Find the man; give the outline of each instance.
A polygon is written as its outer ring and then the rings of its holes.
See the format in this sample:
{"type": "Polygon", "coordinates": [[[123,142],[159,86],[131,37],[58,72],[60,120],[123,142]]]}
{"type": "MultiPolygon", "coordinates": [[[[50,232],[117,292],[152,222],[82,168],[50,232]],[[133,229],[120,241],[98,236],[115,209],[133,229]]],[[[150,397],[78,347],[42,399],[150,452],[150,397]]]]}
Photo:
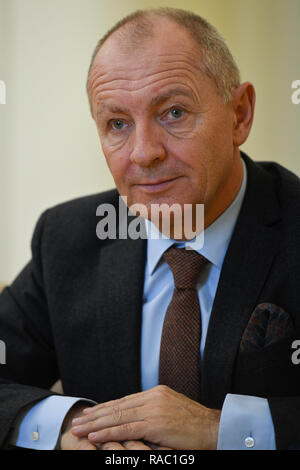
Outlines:
{"type": "MultiPolygon", "coordinates": [[[[238,150],[249,135],[253,119],[255,96],[254,87],[248,82],[240,84],[238,70],[224,42],[210,25],[196,15],[178,10],[159,9],[134,14],[117,24],[98,44],[89,70],[88,89],[92,115],[96,123],[104,154],[118,190],[72,201],[46,211],[39,220],[32,242],[33,259],[0,298],[1,338],[7,346],[7,364],[1,367],[0,441],[2,446],[73,449],[247,449],[300,448],[300,410],[299,367],[292,360],[293,348],[299,335],[299,221],[299,179],[275,163],[256,164],[238,150]],[[127,205],[144,204],[148,239],[98,239],[95,235],[95,214],[98,206],[109,203],[119,208],[119,195],[126,196],[127,205]],[[175,237],[175,226],[171,224],[171,239],[153,240],[149,235],[155,226],[150,213],[154,204],[204,206],[204,247],[200,245],[201,231],[198,226],[195,240],[175,237]],[[47,389],[61,376],[65,397],[55,394],[47,389]],[[184,284],[197,263],[193,286],[184,284]]],[[[159,220],[156,229],[163,229],[159,220]]]]}

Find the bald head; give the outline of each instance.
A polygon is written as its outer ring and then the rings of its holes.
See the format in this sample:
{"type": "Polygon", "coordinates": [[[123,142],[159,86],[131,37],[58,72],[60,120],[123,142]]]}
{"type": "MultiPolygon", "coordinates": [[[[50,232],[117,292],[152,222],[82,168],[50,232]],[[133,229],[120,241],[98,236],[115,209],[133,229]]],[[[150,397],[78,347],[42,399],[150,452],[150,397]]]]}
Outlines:
{"type": "MultiPolygon", "coordinates": [[[[144,48],[151,48],[154,36],[158,34],[163,37],[164,30],[166,23],[171,22],[177,27],[177,31],[184,29],[188,35],[192,38],[198,50],[198,61],[199,65],[206,75],[215,81],[214,82],[225,103],[231,100],[233,90],[239,86],[240,82],[240,78],[239,71],[229,50],[225,42],[216,29],[204,19],[194,13],[178,9],[168,8],[160,8],[148,10],[139,10],[127,16],[121,20],[115,25],[101,38],[96,47],[92,57],[88,74],[87,89],[90,100],[89,81],[94,62],[100,50],[104,48],[105,43],[110,39],[116,41],[120,50],[125,53],[133,54],[144,48]]],[[[109,58],[114,61],[113,55],[109,58]]],[[[173,34],[177,34],[175,29],[173,34]]],[[[164,31],[168,34],[167,30],[164,31]]]]}

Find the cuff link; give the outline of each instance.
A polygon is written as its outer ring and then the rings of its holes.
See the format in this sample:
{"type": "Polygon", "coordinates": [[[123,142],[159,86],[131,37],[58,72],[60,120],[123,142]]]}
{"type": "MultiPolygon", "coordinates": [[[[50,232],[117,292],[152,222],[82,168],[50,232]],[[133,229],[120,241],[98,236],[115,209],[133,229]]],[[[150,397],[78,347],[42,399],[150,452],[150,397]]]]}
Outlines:
{"type": "Polygon", "coordinates": [[[31,437],[32,441],[36,441],[39,440],[39,436],[40,437],[38,432],[32,432],[31,437]]]}
{"type": "Polygon", "coordinates": [[[249,448],[253,448],[255,444],[255,442],[253,438],[251,437],[247,437],[244,442],[246,447],[249,448]]]}

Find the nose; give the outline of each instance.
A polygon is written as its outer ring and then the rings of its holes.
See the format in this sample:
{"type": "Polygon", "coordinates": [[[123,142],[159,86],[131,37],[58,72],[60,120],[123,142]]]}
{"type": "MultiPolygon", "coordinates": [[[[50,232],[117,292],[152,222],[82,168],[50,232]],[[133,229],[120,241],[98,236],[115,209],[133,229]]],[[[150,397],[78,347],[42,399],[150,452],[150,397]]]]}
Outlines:
{"type": "Polygon", "coordinates": [[[149,167],[153,165],[166,158],[166,150],[163,144],[163,137],[159,128],[153,123],[139,123],[135,125],[135,130],[132,136],[133,140],[132,149],[130,157],[131,161],[137,165],[145,167],[149,167]]]}

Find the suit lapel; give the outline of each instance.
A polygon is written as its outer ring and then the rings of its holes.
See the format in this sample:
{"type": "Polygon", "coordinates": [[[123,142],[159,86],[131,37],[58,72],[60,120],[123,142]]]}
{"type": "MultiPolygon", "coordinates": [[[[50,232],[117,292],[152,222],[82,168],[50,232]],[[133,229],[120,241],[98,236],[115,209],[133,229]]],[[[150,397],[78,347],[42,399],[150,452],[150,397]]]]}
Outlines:
{"type": "Polygon", "coordinates": [[[141,390],[140,361],[141,320],[146,241],[141,239],[135,240],[114,240],[101,249],[99,267],[98,322],[100,362],[97,367],[102,378],[101,395],[102,400],[108,400],[124,396],[141,390]]]}
{"type": "Polygon", "coordinates": [[[247,189],[244,201],[224,262],[212,311],[207,335],[202,367],[202,403],[209,407],[221,407],[226,394],[231,390],[231,381],[235,359],[243,332],[254,309],[266,278],[271,268],[273,259],[278,249],[279,233],[274,227],[274,223],[279,219],[279,209],[275,194],[274,182],[272,177],[244,156],[246,162],[248,175],[247,189]]]}

